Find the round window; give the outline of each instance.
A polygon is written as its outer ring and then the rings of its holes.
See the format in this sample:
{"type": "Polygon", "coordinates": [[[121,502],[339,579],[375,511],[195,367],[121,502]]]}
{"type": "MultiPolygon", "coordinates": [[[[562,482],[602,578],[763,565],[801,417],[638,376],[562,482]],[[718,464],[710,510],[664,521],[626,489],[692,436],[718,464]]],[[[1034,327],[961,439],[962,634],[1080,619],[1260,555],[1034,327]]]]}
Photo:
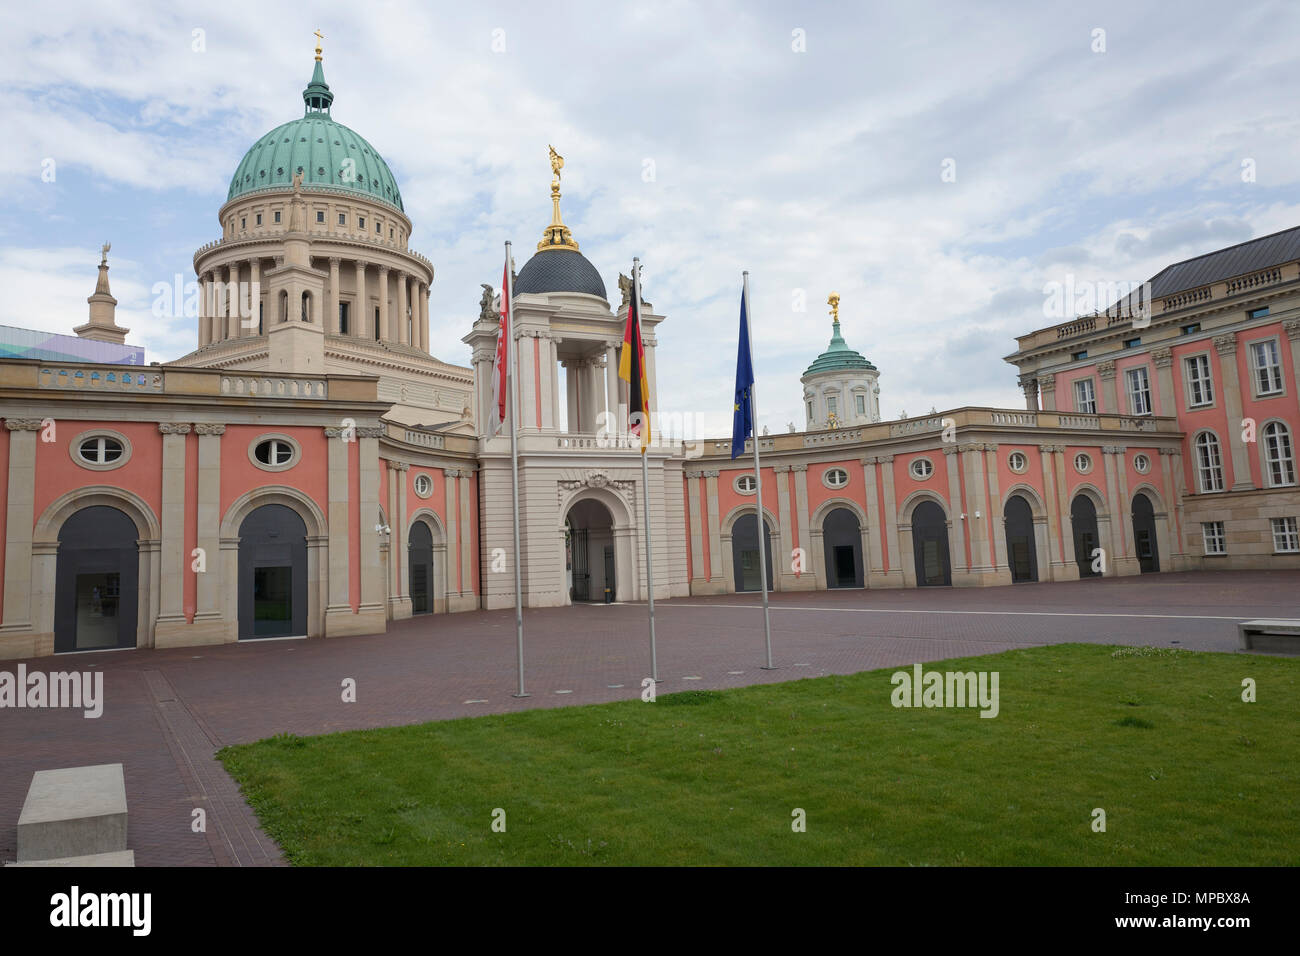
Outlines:
{"type": "Polygon", "coordinates": [[[300,456],[300,450],[296,442],[283,435],[271,435],[260,438],[249,448],[249,456],[254,465],[264,470],[281,471],[291,468],[297,464],[300,456]]]}
{"type": "Polygon", "coordinates": [[[1090,456],[1084,453],[1080,453],[1075,456],[1074,463],[1074,467],[1078,473],[1083,474],[1090,472],[1092,465],[1092,460],[1090,456]]]}
{"type": "Polygon", "coordinates": [[[1027,470],[1028,464],[1027,456],[1021,452],[1012,452],[1008,459],[1008,463],[1011,470],[1015,473],[1019,474],[1023,473],[1027,470]]]}
{"type": "Polygon", "coordinates": [[[843,468],[831,468],[825,472],[823,478],[824,482],[828,487],[836,489],[842,488],[846,486],[849,480],[849,475],[843,468]]]}
{"type": "Polygon", "coordinates": [[[79,447],[79,454],[84,461],[93,464],[109,464],[115,462],[121,458],[124,450],[121,442],[113,438],[101,436],[83,440],[79,447]]]}
{"type": "Polygon", "coordinates": [[[1134,467],[1137,472],[1141,474],[1146,474],[1150,471],[1151,465],[1150,458],[1145,454],[1137,454],[1134,458],[1134,467]]]}
{"type": "Polygon", "coordinates": [[[933,474],[934,468],[933,463],[927,458],[916,458],[911,462],[909,470],[912,476],[919,480],[924,480],[929,478],[933,474]]]}
{"type": "Polygon", "coordinates": [[[418,474],[414,480],[414,489],[416,494],[422,498],[429,498],[433,491],[433,482],[429,475],[425,474],[418,474]]]}
{"type": "Polygon", "coordinates": [[[756,478],[752,475],[742,475],[735,480],[734,486],[737,491],[743,494],[751,494],[755,493],[757,485],[756,478]]]}

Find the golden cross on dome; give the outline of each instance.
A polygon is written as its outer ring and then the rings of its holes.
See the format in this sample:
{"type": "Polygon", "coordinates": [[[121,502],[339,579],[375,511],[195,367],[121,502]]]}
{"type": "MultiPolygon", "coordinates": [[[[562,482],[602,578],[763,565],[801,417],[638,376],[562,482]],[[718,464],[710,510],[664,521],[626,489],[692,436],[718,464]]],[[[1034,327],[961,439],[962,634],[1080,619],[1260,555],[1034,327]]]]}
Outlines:
{"type": "Polygon", "coordinates": [[[323,34],[319,28],[313,33],[317,38],[317,42],[315,50],[315,59],[320,62],[322,58],[322,49],[321,42],[323,39],[323,34]]]}

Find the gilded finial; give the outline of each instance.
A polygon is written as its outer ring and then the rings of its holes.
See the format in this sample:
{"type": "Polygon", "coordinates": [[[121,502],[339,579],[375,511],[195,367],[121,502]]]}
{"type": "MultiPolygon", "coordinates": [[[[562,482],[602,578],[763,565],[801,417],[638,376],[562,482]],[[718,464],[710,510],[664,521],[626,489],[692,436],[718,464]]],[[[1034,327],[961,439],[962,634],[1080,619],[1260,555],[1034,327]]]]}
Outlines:
{"type": "Polygon", "coordinates": [[[543,239],[538,243],[538,251],[558,248],[578,251],[578,244],[572,237],[570,229],[563,223],[560,208],[560,177],[564,164],[564,159],[553,147],[548,145],[550,161],[553,174],[551,193],[553,208],[552,222],[546,229],[543,239]]]}
{"type": "Polygon", "coordinates": [[[314,33],[317,39],[317,43],[315,49],[315,60],[319,62],[322,60],[322,49],[321,42],[323,39],[323,32],[318,28],[314,33]]]}
{"type": "Polygon", "coordinates": [[[833,319],[834,324],[838,325],[838,308],[840,300],[840,295],[836,292],[832,292],[829,296],[827,301],[831,308],[830,313],[833,319]]]}

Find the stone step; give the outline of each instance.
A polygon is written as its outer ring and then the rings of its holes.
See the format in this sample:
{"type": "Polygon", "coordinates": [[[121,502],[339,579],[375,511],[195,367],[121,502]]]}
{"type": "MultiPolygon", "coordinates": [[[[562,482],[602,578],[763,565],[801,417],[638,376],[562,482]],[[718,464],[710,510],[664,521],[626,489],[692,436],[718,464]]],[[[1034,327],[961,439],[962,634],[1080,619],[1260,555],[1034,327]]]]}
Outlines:
{"type": "Polygon", "coordinates": [[[17,859],[18,863],[65,859],[127,850],[127,811],[122,763],[110,764],[36,772],[19,817],[17,839],[17,859]]]}
{"type": "Polygon", "coordinates": [[[134,850],[124,850],[88,855],[56,859],[9,863],[6,867],[135,867],[134,850]]]}

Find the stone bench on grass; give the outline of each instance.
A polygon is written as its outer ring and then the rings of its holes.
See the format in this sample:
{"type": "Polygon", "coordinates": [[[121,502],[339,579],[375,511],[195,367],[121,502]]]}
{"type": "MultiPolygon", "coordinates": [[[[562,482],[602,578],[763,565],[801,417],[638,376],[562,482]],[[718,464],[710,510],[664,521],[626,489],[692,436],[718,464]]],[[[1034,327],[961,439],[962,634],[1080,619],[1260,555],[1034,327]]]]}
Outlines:
{"type": "Polygon", "coordinates": [[[53,861],[127,851],[127,811],[122,763],[36,772],[19,817],[17,837],[17,863],[53,861]]]}
{"type": "Polygon", "coordinates": [[[1238,626],[1240,642],[1243,649],[1273,654],[1300,654],[1300,620],[1288,619],[1262,619],[1240,622],[1238,626]]]}

